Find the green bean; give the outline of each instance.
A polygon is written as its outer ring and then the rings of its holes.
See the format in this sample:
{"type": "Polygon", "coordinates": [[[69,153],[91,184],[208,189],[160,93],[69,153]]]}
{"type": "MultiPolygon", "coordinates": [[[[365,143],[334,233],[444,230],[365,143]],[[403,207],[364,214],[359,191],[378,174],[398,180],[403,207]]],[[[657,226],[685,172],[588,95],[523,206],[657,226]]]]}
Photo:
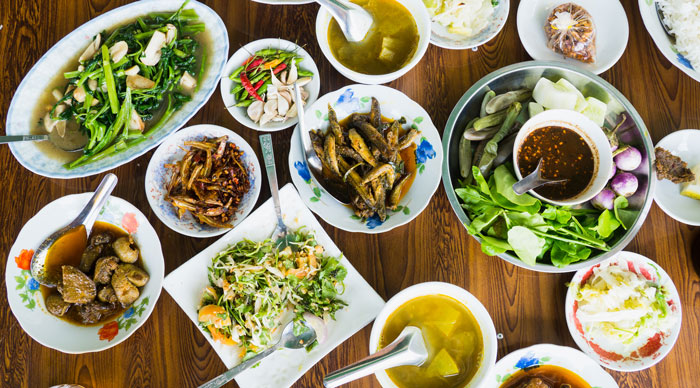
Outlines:
{"type": "Polygon", "coordinates": [[[106,45],[102,45],[101,50],[105,79],[111,110],[113,114],[117,114],[119,111],[119,103],[116,90],[116,86],[114,78],[111,67],[111,60],[110,56],[109,51],[106,45]]]}

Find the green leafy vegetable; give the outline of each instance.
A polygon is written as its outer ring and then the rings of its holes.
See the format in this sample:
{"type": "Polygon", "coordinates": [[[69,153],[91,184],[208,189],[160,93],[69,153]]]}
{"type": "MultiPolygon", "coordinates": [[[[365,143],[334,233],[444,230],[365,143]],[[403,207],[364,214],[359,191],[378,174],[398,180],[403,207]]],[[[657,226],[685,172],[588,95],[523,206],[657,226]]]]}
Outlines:
{"type": "Polygon", "coordinates": [[[603,238],[607,238],[620,226],[620,222],[617,221],[614,216],[613,213],[608,210],[604,210],[600,215],[598,219],[598,223],[596,227],[591,229],[595,231],[603,238]]]}
{"type": "Polygon", "coordinates": [[[626,197],[622,196],[618,196],[614,201],[614,215],[617,220],[625,230],[632,226],[637,217],[639,212],[634,210],[627,210],[629,203],[626,197]]]}

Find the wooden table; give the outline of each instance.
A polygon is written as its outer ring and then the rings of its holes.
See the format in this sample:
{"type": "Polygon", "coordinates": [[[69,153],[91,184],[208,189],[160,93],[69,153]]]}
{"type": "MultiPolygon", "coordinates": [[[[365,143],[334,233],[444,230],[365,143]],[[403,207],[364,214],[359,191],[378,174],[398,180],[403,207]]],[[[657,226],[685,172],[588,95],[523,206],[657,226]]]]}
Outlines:
{"type": "MultiPolygon", "coordinates": [[[[505,338],[499,342],[498,357],[520,348],[540,343],[552,343],[575,347],[564,320],[565,284],[572,274],[544,274],[518,268],[498,258],[484,255],[456,218],[441,185],[427,209],[410,224],[380,235],[352,234],[321,223],[365,279],[386,299],[408,286],[425,281],[445,281],[464,287],[482,301],[491,314],[497,329],[505,338]]],[[[124,343],[98,354],[68,355],[41,346],[24,333],[8,307],[3,275],[0,286],[0,387],[45,387],[61,383],[79,383],[86,387],[193,387],[223,372],[225,368],[198,329],[178,307],[167,292],[163,292],[150,319],[124,343]]],[[[686,226],[670,219],[654,204],[642,229],[627,249],[655,259],[672,277],[681,296],[684,313],[681,334],[672,352],[656,366],[638,373],[611,373],[622,387],[688,387],[700,380],[698,336],[700,332],[700,229],[686,226]]],[[[647,124],[654,142],[676,129],[700,127],[700,85],[674,67],[658,51],[643,25],[636,0],[623,0],[630,26],[630,39],[625,54],[613,68],[601,75],[630,100],[647,124]]],[[[85,22],[128,1],[92,0],[1,0],[0,5],[0,123],[4,123],[13,92],[29,69],[55,42],[85,22]]],[[[473,83],[498,68],[530,59],[520,43],[515,22],[518,2],[513,0],[507,25],[498,36],[476,51],[448,51],[431,45],[419,66],[390,84],[419,103],[430,113],[436,126],[442,130],[455,103],[473,83]]],[[[319,49],[313,32],[318,5],[272,6],[241,0],[204,1],[221,15],[229,31],[231,54],[239,47],[252,40],[274,36],[301,43],[313,56],[321,72],[321,95],[352,83],[332,68],[319,49]]],[[[47,179],[31,173],[14,160],[7,146],[0,146],[0,180],[3,189],[0,198],[0,253],[5,256],[25,222],[48,203],[64,195],[94,190],[103,175],[71,180],[47,179]]],[[[211,243],[213,239],[194,240],[175,233],[158,220],[149,207],[142,185],[151,152],[113,171],[121,179],[114,194],[136,205],[145,213],[161,238],[165,257],[166,275],[211,243]]],[[[323,375],[366,356],[370,330],[369,325],[324,358],[297,382],[294,387],[321,387],[323,375]]],[[[258,134],[237,123],[224,108],[218,91],[188,124],[211,123],[234,129],[258,150],[258,134]]],[[[273,134],[281,182],[291,181],[286,161],[292,129],[273,134]]],[[[352,387],[380,387],[375,378],[370,377],[347,386],[352,387]]],[[[269,199],[269,189],[264,186],[259,202],[269,199]]]]}

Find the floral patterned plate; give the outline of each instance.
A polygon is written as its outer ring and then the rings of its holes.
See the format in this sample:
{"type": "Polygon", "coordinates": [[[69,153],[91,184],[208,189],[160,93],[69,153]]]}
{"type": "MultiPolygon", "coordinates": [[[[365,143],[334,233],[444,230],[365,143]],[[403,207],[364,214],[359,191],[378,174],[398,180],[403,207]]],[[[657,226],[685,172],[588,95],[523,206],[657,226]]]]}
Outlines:
{"type": "Polygon", "coordinates": [[[257,201],[260,191],[261,174],[259,162],[255,153],[251,147],[241,136],[226,128],[209,124],[202,124],[185,128],[168,137],[157,149],[150,160],[145,177],[145,189],[147,198],[152,209],[159,219],[172,230],[187,236],[203,238],[220,235],[229,231],[231,229],[217,228],[201,223],[188,212],[180,219],[173,205],[164,199],[167,193],[166,187],[173,172],[164,165],[175,163],[183,158],[187,151],[188,147],[184,146],[184,141],[201,140],[205,137],[211,138],[215,137],[228,136],[228,141],[235,144],[243,151],[242,162],[247,171],[251,186],[239,205],[231,222],[232,227],[238,224],[251,212],[257,201]]]}
{"type": "Polygon", "coordinates": [[[493,370],[486,386],[491,387],[498,387],[509,380],[511,376],[522,369],[533,368],[543,365],[553,365],[561,367],[575,373],[582,378],[593,388],[618,388],[618,385],[612,377],[593,360],[580,351],[573,348],[549,344],[540,344],[517,350],[500,359],[493,370]]]}
{"type": "Polygon", "coordinates": [[[639,0],[639,7],[641,16],[645,26],[657,47],[661,52],[671,63],[696,81],[700,81],[700,71],[694,69],[690,62],[676,49],[673,40],[666,34],[656,11],[655,0],[639,0]]]}
{"type": "Polygon", "coordinates": [[[354,112],[366,112],[370,111],[371,97],[377,98],[380,104],[382,116],[394,119],[404,117],[411,126],[421,131],[421,135],[416,142],[416,176],[409,191],[401,200],[396,210],[390,211],[383,223],[376,215],[366,220],[359,219],[350,207],[342,205],[329,196],[311,175],[304,157],[299,127],[295,127],[292,137],[289,158],[289,166],[293,182],[306,205],[329,224],[346,231],[368,233],[381,233],[410,222],[425,209],[440,183],[443,155],[442,144],[439,133],[425,110],[418,104],[399,91],[388,87],[376,85],[352,85],[324,95],[307,109],[305,117],[307,128],[320,129],[324,131],[328,128],[327,106],[331,103],[340,121],[354,112]]]}
{"type": "Polygon", "coordinates": [[[100,351],[115,346],[129,337],[148,319],[160,295],[164,273],[164,260],[159,239],[155,231],[146,218],[138,209],[123,199],[113,196],[109,198],[97,219],[120,227],[132,234],[140,248],[145,267],[150,276],[150,280],[142,290],[141,295],[129,309],[112,321],[92,326],[80,326],[69,323],[52,315],[46,310],[39,285],[30,275],[29,266],[34,251],[46,237],[67,224],[76,217],[94,193],[83,193],[62,197],[48,204],[24,225],[10,251],[7,262],[5,279],[9,304],[14,315],[25,332],[42,345],[67,353],[77,354],[100,351]]]}

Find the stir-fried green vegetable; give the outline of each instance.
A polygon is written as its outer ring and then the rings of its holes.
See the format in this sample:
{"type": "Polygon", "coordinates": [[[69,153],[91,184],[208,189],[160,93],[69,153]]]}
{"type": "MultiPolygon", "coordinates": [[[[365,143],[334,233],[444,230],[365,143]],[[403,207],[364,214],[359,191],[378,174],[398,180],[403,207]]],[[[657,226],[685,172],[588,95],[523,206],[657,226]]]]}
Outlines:
{"type": "Polygon", "coordinates": [[[318,244],[311,233],[302,229],[292,232],[290,246],[280,251],[270,239],[259,242],[244,240],[230,247],[213,258],[209,273],[210,286],[205,290],[199,311],[199,322],[203,329],[211,334],[213,339],[227,345],[241,346],[243,358],[250,357],[270,346],[277,330],[287,314],[293,314],[293,321],[299,321],[304,313],[310,313],[325,320],[334,319],[335,312],[347,305],[337,297],[344,291],[343,280],[348,272],[340,263],[340,258],[325,256],[323,247],[318,244]]]}
{"type": "Polygon", "coordinates": [[[203,47],[192,37],[205,29],[194,10],[184,9],[186,2],[173,14],[156,13],[137,18],[135,22],[118,28],[111,32],[98,34],[80,58],[77,70],[63,73],[68,82],[61,92],[62,96],[52,108],[49,116],[51,120],[75,120],[89,139],[80,158],[65,165],[69,170],[121,152],[142,142],[161,127],[173,113],[189,100],[199,84],[203,72],[204,60],[203,47]]]}

